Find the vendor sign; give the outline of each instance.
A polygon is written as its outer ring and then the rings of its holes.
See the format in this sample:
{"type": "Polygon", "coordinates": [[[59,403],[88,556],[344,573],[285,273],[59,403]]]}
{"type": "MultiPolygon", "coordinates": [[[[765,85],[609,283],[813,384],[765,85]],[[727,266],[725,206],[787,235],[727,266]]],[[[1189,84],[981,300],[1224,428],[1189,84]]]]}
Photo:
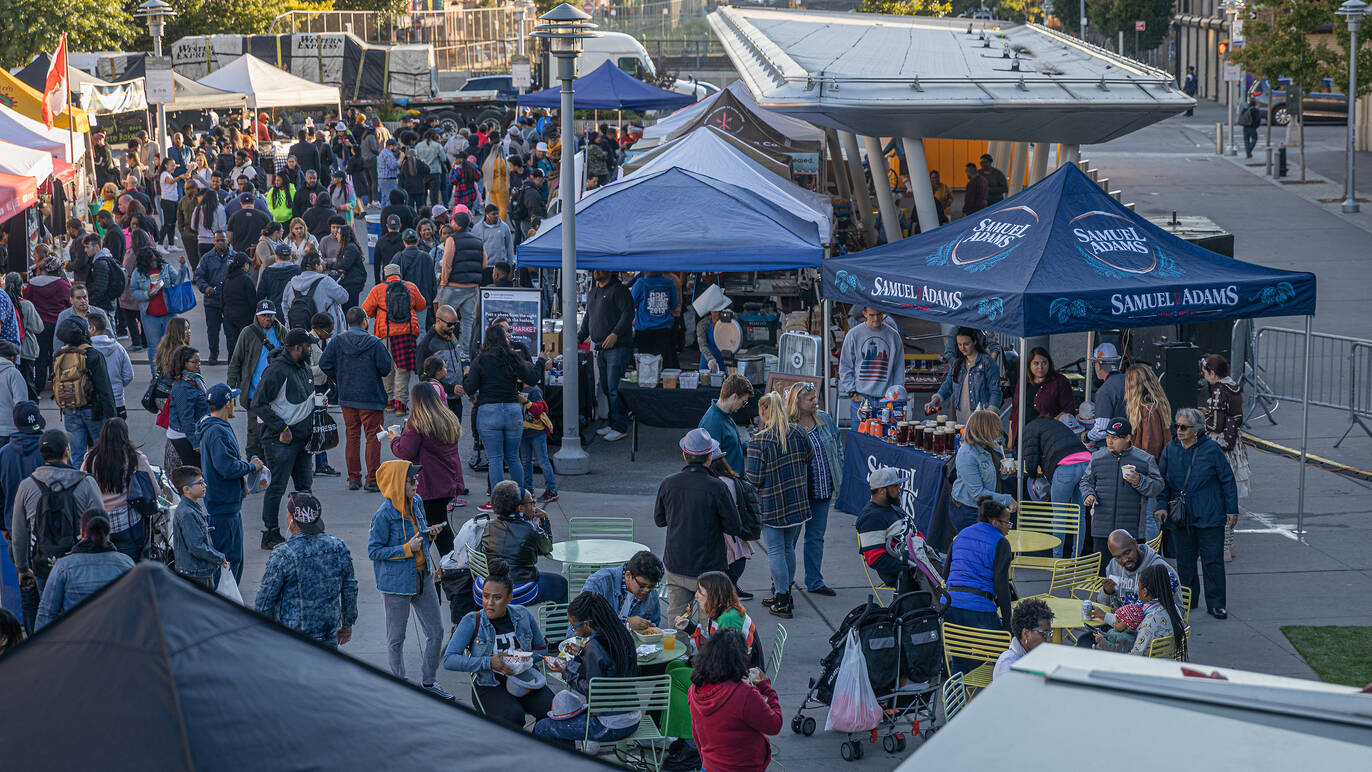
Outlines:
{"type": "Polygon", "coordinates": [[[483,339],[487,328],[494,319],[503,317],[511,322],[511,343],[522,343],[534,357],[538,356],[541,350],[541,301],[540,290],[533,288],[482,288],[480,292],[481,317],[479,321],[483,339]]]}
{"type": "Polygon", "coordinates": [[[893,467],[900,473],[902,482],[900,510],[914,515],[921,532],[930,535],[943,485],[944,460],[909,447],[890,444],[882,440],[850,430],[846,440],[841,492],[836,505],[838,510],[854,514],[858,514],[870,499],[870,492],[866,481],[871,472],[884,467],[893,467]]]}

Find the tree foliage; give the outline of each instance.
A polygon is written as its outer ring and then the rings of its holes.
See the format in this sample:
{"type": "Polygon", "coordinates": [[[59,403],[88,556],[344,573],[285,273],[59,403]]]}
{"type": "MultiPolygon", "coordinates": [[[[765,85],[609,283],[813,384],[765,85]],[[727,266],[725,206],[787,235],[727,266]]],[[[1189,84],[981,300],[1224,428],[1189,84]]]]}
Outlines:
{"type": "Polygon", "coordinates": [[[0,18],[5,20],[5,34],[0,36],[0,65],[8,69],[27,64],[40,52],[55,50],[61,33],[67,32],[70,51],[118,50],[135,38],[136,29],[132,21],[120,6],[120,0],[47,0],[41,3],[30,0],[0,0],[0,18]]]}
{"type": "Polygon", "coordinates": [[[1115,40],[1119,32],[1124,32],[1126,48],[1131,45],[1136,21],[1145,21],[1146,30],[1138,34],[1138,46],[1141,51],[1154,49],[1165,39],[1168,33],[1172,4],[1171,0],[1095,0],[1087,3],[1088,19],[1096,30],[1109,39],[1115,40]]]}
{"type": "Polygon", "coordinates": [[[1324,77],[1337,76],[1333,66],[1341,56],[1323,43],[1313,44],[1309,36],[1318,26],[1334,21],[1341,28],[1343,21],[1333,13],[1339,3],[1328,0],[1281,0],[1253,8],[1256,17],[1246,21],[1244,27],[1244,46],[1230,51],[1229,60],[1237,63],[1246,70],[1274,82],[1278,77],[1288,77],[1305,91],[1317,89],[1324,77]]]}
{"type": "Polygon", "coordinates": [[[948,14],[952,7],[950,2],[941,2],[937,0],[863,0],[857,12],[866,13],[912,16],[920,15],[927,16],[943,16],[948,14]]]}

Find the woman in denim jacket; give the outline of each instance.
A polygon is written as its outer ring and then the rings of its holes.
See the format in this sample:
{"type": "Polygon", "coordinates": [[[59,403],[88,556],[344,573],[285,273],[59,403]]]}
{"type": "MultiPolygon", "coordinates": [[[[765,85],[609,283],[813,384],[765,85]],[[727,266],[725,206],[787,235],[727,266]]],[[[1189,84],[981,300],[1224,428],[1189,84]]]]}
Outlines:
{"type": "Polygon", "coordinates": [[[959,531],[977,521],[978,498],[986,494],[1013,512],[1016,504],[1009,494],[997,492],[998,475],[996,457],[1001,454],[1000,441],[1003,432],[999,416],[994,410],[977,410],[969,417],[955,459],[957,477],[952,487],[948,516],[955,530],[959,531]]]}
{"type": "Polygon", "coordinates": [[[813,451],[809,469],[810,519],[806,521],[803,548],[804,583],[807,592],[833,597],[836,593],[826,586],[822,574],[823,549],[828,515],[832,501],[838,497],[843,467],[843,448],[837,424],[831,416],[818,407],[817,391],[812,383],[797,383],[788,390],[786,396],[787,413],[792,422],[805,433],[813,451]]]}
{"type": "MultiPolygon", "coordinates": [[[[174,314],[150,315],[148,311],[151,300],[164,289],[191,280],[191,271],[183,254],[178,264],[165,263],[160,255],[150,246],[136,252],[135,269],[130,278],[129,295],[137,302],[147,348],[155,352],[170,320],[178,317],[174,314]]],[[[150,369],[156,375],[156,362],[150,357],[150,369]]]]}
{"type": "Polygon", "coordinates": [[[96,592],[132,568],[134,563],[128,556],[119,552],[109,540],[110,524],[103,512],[95,508],[82,516],[81,539],[69,553],[56,561],[46,582],[36,616],[35,629],[40,629],[96,592]]]}
{"type": "Polygon", "coordinates": [[[947,400],[951,399],[957,422],[965,424],[974,410],[980,407],[999,408],[1002,401],[999,366],[987,351],[978,331],[968,328],[958,328],[956,338],[959,355],[950,368],[947,376],[937,392],[926,405],[926,411],[937,410],[947,400]]]}
{"type": "Polygon", "coordinates": [[[502,652],[513,650],[538,653],[546,649],[547,644],[532,612],[520,605],[511,605],[513,586],[507,563],[499,558],[491,558],[488,564],[488,576],[483,586],[481,611],[470,612],[463,618],[449,642],[443,660],[445,669],[474,674],[472,687],[476,702],[488,717],[517,729],[522,728],[526,716],[544,717],[552,707],[553,693],[546,685],[517,697],[507,689],[507,676],[515,672],[503,661],[502,652]]]}

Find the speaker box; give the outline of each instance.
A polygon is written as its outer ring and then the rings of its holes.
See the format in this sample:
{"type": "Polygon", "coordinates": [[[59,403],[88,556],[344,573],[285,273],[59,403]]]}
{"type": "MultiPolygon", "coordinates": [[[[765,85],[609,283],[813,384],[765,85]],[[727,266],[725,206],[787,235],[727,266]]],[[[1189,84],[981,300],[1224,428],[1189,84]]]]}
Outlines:
{"type": "Polygon", "coordinates": [[[797,331],[788,331],[780,335],[778,345],[778,371],[782,373],[819,377],[823,375],[823,361],[820,336],[797,331]]]}
{"type": "Polygon", "coordinates": [[[1161,348],[1162,359],[1161,384],[1174,412],[1180,408],[1189,407],[1194,408],[1202,403],[1203,381],[1200,375],[1199,362],[1202,350],[1193,343],[1174,343],[1161,348]]]}

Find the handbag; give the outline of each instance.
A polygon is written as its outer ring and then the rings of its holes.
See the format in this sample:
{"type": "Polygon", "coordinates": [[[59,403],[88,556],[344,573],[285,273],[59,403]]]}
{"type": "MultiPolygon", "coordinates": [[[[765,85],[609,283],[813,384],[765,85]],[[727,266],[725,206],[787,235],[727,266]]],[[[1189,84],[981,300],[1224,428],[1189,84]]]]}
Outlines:
{"type": "Polygon", "coordinates": [[[165,286],[161,293],[167,311],[171,314],[180,314],[188,312],[196,307],[197,303],[192,283],[188,280],[175,285],[165,286]]]}
{"type": "Polygon", "coordinates": [[[158,491],[150,473],[136,470],[130,481],[127,497],[128,505],[142,516],[148,518],[157,513],[158,509],[158,491]]]}
{"type": "Polygon", "coordinates": [[[164,399],[169,396],[169,392],[165,387],[165,381],[159,373],[150,382],[141,399],[141,403],[144,409],[151,413],[156,414],[160,413],[161,409],[159,405],[159,400],[164,399]]]}
{"type": "Polygon", "coordinates": [[[313,453],[323,452],[332,449],[339,444],[339,433],[337,423],[324,406],[318,406],[314,408],[312,419],[313,423],[309,443],[309,451],[313,453]]]}
{"type": "Polygon", "coordinates": [[[1176,498],[1169,500],[1166,514],[1159,527],[1165,530],[1179,530],[1188,526],[1185,507],[1186,492],[1195,460],[1194,451],[1180,495],[1176,498]]]}

